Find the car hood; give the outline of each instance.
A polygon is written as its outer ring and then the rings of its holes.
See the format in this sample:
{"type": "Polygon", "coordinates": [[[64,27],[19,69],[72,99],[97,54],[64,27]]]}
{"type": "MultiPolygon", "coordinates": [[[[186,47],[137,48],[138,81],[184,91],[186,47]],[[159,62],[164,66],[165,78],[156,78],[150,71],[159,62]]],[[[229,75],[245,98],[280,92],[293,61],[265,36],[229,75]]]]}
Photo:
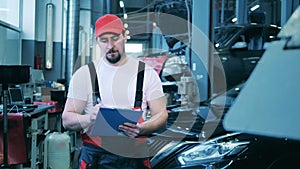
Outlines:
{"type": "Polygon", "coordinates": [[[264,54],[259,63],[254,70],[243,89],[226,115],[224,121],[224,128],[230,131],[238,131],[251,134],[259,135],[282,138],[287,138],[300,140],[299,130],[300,126],[299,120],[300,116],[299,110],[300,84],[300,69],[299,65],[300,61],[300,47],[299,38],[300,30],[295,28],[299,27],[300,21],[300,7],[298,7],[279,35],[282,38],[278,41],[272,42],[270,46],[264,54]]]}

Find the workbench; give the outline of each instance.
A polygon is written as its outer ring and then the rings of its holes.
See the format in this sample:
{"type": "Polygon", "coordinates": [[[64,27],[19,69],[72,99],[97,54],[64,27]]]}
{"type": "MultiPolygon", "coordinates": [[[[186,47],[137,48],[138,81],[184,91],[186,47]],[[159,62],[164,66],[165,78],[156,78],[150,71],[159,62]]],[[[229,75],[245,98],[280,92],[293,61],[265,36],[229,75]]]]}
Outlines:
{"type": "MultiPolygon", "coordinates": [[[[23,155],[23,157],[15,157],[21,159],[20,162],[21,163],[19,168],[27,168],[34,169],[38,168],[38,164],[42,162],[40,157],[42,156],[42,152],[39,147],[39,143],[42,142],[45,135],[45,133],[48,129],[48,110],[54,107],[51,105],[38,105],[36,109],[31,112],[8,113],[8,125],[9,123],[8,134],[9,140],[19,140],[17,141],[25,140],[25,146],[26,154],[23,155]],[[24,126],[23,130],[20,130],[25,132],[22,136],[22,134],[17,136],[12,132],[16,132],[10,126],[12,125],[17,126],[12,123],[23,122],[24,125],[18,126],[19,127],[24,126]],[[24,155],[28,158],[24,164],[24,155]]],[[[14,159],[14,156],[17,151],[14,152],[16,145],[8,145],[8,149],[9,165],[16,165],[19,161],[14,159]]],[[[2,120],[2,113],[0,116],[2,120]]],[[[2,150],[0,153],[3,154],[2,150]]],[[[23,149],[25,147],[20,147],[23,149]]],[[[23,141],[22,143],[21,145],[23,145],[23,141]]],[[[3,139],[3,137],[0,138],[3,139]]]]}

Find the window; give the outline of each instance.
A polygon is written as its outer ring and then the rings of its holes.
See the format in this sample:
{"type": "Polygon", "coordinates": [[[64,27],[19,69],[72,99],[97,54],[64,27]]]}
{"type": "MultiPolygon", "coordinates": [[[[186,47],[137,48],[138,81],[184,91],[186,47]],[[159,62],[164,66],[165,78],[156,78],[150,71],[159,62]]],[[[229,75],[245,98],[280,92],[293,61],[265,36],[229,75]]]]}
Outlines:
{"type": "Polygon", "coordinates": [[[21,64],[21,45],[20,34],[19,30],[20,24],[19,18],[20,14],[20,0],[1,0],[0,7],[0,59],[0,63],[1,65],[8,64],[21,64]]]}
{"type": "Polygon", "coordinates": [[[20,27],[19,17],[20,1],[18,0],[1,0],[0,7],[0,20],[8,24],[18,28],[20,27]]]}
{"type": "Polygon", "coordinates": [[[140,55],[144,54],[143,53],[143,51],[144,45],[141,43],[126,43],[125,45],[125,49],[127,54],[140,55]]]}
{"type": "Polygon", "coordinates": [[[16,31],[9,29],[0,25],[0,65],[7,64],[21,64],[21,60],[20,47],[21,46],[20,41],[20,33],[16,31]]]}

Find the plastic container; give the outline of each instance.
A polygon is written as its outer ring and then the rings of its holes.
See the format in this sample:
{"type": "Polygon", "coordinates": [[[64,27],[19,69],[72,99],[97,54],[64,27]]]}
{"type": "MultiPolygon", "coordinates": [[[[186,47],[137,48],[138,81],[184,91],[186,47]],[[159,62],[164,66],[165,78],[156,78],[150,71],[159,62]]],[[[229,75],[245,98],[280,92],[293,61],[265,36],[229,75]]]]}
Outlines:
{"type": "Polygon", "coordinates": [[[69,169],[70,167],[70,137],[69,135],[65,133],[54,132],[47,135],[44,142],[44,168],[46,169],[50,168],[51,169],[69,169]]]}

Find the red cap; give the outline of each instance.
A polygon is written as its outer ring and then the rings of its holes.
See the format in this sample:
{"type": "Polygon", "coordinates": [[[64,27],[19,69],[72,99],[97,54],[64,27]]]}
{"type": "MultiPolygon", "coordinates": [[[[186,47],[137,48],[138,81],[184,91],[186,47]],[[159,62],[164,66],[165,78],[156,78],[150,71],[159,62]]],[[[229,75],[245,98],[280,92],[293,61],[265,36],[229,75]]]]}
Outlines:
{"type": "Polygon", "coordinates": [[[95,36],[97,37],[105,33],[111,33],[120,34],[125,30],[124,27],[122,20],[117,16],[112,14],[107,14],[101,17],[96,21],[95,32],[95,36]]]}

